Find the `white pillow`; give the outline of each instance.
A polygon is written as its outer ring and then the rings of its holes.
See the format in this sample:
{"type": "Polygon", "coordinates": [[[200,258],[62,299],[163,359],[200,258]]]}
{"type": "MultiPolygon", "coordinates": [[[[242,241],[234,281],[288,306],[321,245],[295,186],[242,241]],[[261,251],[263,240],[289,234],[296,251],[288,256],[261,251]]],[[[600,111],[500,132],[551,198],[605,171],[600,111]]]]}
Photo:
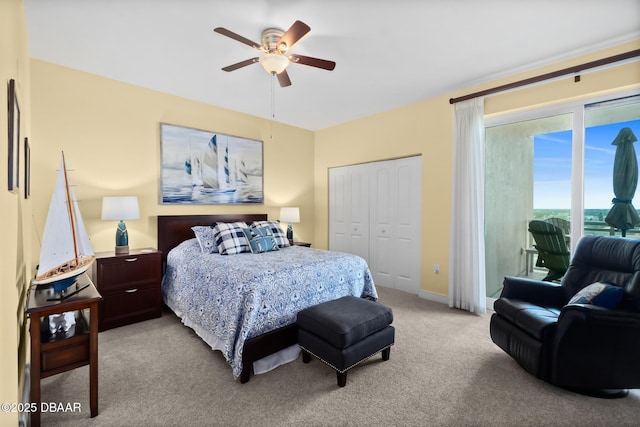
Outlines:
{"type": "Polygon", "coordinates": [[[203,254],[204,253],[206,254],[213,253],[218,253],[218,248],[213,231],[213,228],[210,226],[195,226],[190,229],[192,229],[197,239],[203,254]]]}

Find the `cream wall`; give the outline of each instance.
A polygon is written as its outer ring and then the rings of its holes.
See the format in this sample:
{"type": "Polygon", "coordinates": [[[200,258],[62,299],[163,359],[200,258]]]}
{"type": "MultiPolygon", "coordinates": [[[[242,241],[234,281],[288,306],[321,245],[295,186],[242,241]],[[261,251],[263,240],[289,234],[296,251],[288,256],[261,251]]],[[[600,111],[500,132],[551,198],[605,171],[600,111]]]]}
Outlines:
{"type": "MultiPolygon", "coordinates": [[[[448,103],[448,99],[481,90],[640,48],[640,40],[593,54],[581,56],[574,59],[451,94],[427,100],[387,112],[316,132],[315,139],[315,241],[317,247],[328,248],[328,168],[416,154],[422,154],[423,187],[422,210],[422,254],[421,289],[424,295],[441,301],[448,293],[449,255],[449,233],[451,213],[451,179],[453,124],[453,106],[448,103]],[[433,264],[440,264],[440,274],[434,273],[433,264]]],[[[584,74],[578,84],[570,77],[529,88],[487,97],[485,101],[485,115],[499,114],[628,89],[640,86],[640,62],[628,64],[584,74]]]]}
{"type": "MultiPolygon", "coordinates": [[[[155,216],[161,214],[267,212],[271,218],[277,218],[279,206],[296,205],[301,207],[302,222],[296,226],[296,236],[321,248],[328,245],[328,167],[422,154],[423,165],[422,290],[436,296],[447,295],[451,178],[453,109],[447,98],[541,73],[639,48],[640,41],[545,68],[425,101],[314,133],[301,129],[275,124],[273,142],[268,137],[271,127],[269,121],[141,88],[36,60],[29,60],[24,14],[21,0],[5,0],[0,3],[0,71],[6,80],[16,77],[21,108],[23,135],[29,136],[32,150],[32,198],[27,200],[0,188],[0,218],[4,226],[0,267],[0,334],[0,398],[2,402],[19,402],[21,389],[17,345],[19,334],[15,318],[23,308],[18,296],[39,257],[39,242],[62,149],[65,153],[90,238],[96,251],[112,250],[114,242],[115,223],[100,221],[101,199],[107,195],[138,195],[142,219],[128,222],[131,246],[156,246],[155,216]],[[265,206],[167,206],[158,204],[160,147],[159,122],[182,125],[250,138],[264,140],[265,206]],[[441,264],[440,275],[432,274],[433,263],[441,264]]],[[[486,114],[494,114],[617,90],[640,86],[638,62],[585,75],[578,84],[568,79],[488,98],[485,103],[486,114]]],[[[16,414],[0,413],[0,425],[18,423],[16,414]]],[[[0,108],[0,133],[6,136],[6,110],[0,108]]],[[[6,163],[0,162],[0,176],[7,176],[6,163]]],[[[0,137],[0,152],[6,152],[6,139],[0,137]]]]}
{"type": "MultiPolygon", "coordinates": [[[[445,258],[441,257],[441,252],[431,242],[448,242],[448,222],[450,199],[451,140],[452,136],[450,108],[441,108],[441,104],[448,106],[448,98],[440,97],[369,117],[317,132],[315,148],[315,203],[316,229],[315,240],[318,247],[328,248],[328,168],[386,159],[422,154],[422,211],[424,219],[422,225],[422,260],[429,259],[432,266],[435,263],[446,264],[445,258]]],[[[439,287],[431,292],[446,294],[446,281],[438,280],[439,287]]],[[[422,289],[426,289],[424,285],[424,267],[422,277],[422,289]]],[[[437,279],[444,279],[443,272],[437,279]]]]}
{"type": "MultiPolygon", "coordinates": [[[[24,298],[32,270],[31,257],[31,230],[29,226],[31,215],[31,200],[25,200],[23,191],[24,167],[23,142],[25,136],[30,137],[30,99],[29,58],[24,11],[21,0],[1,0],[0,5],[0,74],[2,78],[2,89],[0,89],[0,158],[0,223],[2,227],[0,245],[0,403],[16,403],[21,401],[22,380],[27,348],[25,341],[29,336],[24,324],[24,298]],[[20,189],[15,193],[7,192],[7,158],[8,146],[7,87],[10,79],[15,79],[17,96],[20,109],[20,189]],[[23,344],[18,348],[21,338],[23,344]]],[[[0,414],[0,425],[18,425],[18,413],[2,412],[0,414]]]]}
{"type": "Polygon", "coordinates": [[[273,140],[270,139],[271,125],[270,121],[142,88],[37,60],[32,60],[33,122],[33,141],[38,144],[32,151],[32,167],[35,172],[32,185],[34,221],[38,236],[42,234],[55,177],[63,149],[75,192],[94,251],[114,250],[116,222],[100,220],[102,196],[137,195],[139,200],[141,220],[127,220],[130,247],[156,247],[156,216],[172,214],[227,213],[268,213],[270,219],[278,219],[280,206],[300,206],[302,223],[295,225],[296,236],[301,240],[313,242],[314,209],[313,186],[313,132],[278,124],[273,126],[273,140]],[[160,122],[229,134],[263,141],[265,205],[159,205],[160,166],[160,122]]]}

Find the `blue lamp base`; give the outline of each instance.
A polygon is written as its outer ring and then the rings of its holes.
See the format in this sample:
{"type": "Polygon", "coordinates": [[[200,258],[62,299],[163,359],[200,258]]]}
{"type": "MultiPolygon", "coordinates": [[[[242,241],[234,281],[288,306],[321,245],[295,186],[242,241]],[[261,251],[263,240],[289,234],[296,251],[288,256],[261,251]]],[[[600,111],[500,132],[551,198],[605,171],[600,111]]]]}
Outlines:
{"type": "Polygon", "coordinates": [[[286,236],[290,244],[293,244],[293,232],[292,225],[290,222],[287,227],[286,236]]]}
{"type": "Polygon", "coordinates": [[[124,221],[120,220],[116,232],[115,244],[116,242],[115,251],[115,255],[122,254],[129,254],[128,237],[128,233],[124,221]]]}

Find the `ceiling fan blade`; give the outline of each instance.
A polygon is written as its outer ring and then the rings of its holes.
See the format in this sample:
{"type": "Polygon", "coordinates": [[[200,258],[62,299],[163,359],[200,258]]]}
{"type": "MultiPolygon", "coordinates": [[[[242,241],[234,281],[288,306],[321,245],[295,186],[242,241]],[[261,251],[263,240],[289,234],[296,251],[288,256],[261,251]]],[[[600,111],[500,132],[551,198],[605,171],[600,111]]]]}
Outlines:
{"type": "Polygon", "coordinates": [[[329,70],[334,70],[336,63],[332,61],[320,59],[301,55],[293,54],[289,56],[290,62],[319,68],[329,70]]]}
{"type": "Polygon", "coordinates": [[[291,81],[286,70],[286,69],[281,72],[282,73],[277,74],[277,76],[279,83],[281,87],[286,87],[291,85],[291,81]]]}
{"type": "Polygon", "coordinates": [[[310,27],[306,24],[301,21],[297,20],[283,35],[280,39],[277,44],[278,49],[282,52],[285,52],[289,49],[310,31],[310,27]]]}
{"type": "Polygon", "coordinates": [[[260,44],[248,39],[233,32],[225,28],[221,27],[216,27],[218,28],[214,28],[214,32],[216,32],[223,35],[245,44],[256,49],[260,49],[261,45],[260,44]]]}
{"type": "Polygon", "coordinates": [[[249,59],[227,66],[222,68],[223,71],[227,71],[228,72],[233,71],[246,66],[250,65],[259,61],[259,57],[256,57],[249,59]]]}

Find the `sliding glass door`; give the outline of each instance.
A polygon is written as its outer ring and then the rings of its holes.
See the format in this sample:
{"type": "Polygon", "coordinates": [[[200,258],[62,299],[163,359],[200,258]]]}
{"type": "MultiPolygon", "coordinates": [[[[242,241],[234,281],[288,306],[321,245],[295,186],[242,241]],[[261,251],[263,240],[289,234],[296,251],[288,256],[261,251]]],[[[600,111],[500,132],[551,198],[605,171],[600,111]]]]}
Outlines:
{"type": "Polygon", "coordinates": [[[573,113],[567,113],[487,127],[485,135],[486,146],[485,161],[485,239],[487,283],[487,297],[496,298],[501,293],[503,276],[531,275],[537,259],[528,230],[529,221],[536,219],[559,218],[569,221],[571,212],[572,132],[573,113]]]}
{"type": "MultiPolygon", "coordinates": [[[[615,211],[610,214],[614,199],[620,206],[616,207],[616,211],[635,210],[640,206],[640,198],[633,198],[637,184],[637,158],[636,151],[640,146],[632,141],[640,138],[640,100],[636,97],[632,97],[587,105],[585,109],[585,121],[584,208],[584,234],[609,235],[624,235],[636,238],[640,237],[640,224],[627,230],[632,221],[626,224],[621,223],[615,211]],[[616,155],[619,159],[617,171],[615,167],[616,155]],[[614,189],[614,178],[617,174],[617,185],[614,189]]],[[[640,216],[634,219],[640,221],[640,216]]],[[[630,211],[626,215],[633,215],[630,211]]]]}
{"type": "MultiPolygon", "coordinates": [[[[640,135],[640,95],[634,94],[621,99],[584,103],[577,103],[486,120],[485,139],[486,150],[485,207],[485,233],[487,298],[497,298],[501,292],[503,277],[508,275],[541,278],[548,272],[539,265],[532,235],[527,229],[531,220],[540,220],[554,224],[562,229],[566,247],[572,251],[582,234],[620,234],[620,229],[606,223],[606,218],[615,196],[613,189],[613,168],[616,146],[611,144],[623,128],[628,128],[636,137],[640,135]]],[[[640,229],[627,230],[628,235],[640,234],[640,229]]],[[[640,206],[640,198],[634,207],[640,206]]]]}

